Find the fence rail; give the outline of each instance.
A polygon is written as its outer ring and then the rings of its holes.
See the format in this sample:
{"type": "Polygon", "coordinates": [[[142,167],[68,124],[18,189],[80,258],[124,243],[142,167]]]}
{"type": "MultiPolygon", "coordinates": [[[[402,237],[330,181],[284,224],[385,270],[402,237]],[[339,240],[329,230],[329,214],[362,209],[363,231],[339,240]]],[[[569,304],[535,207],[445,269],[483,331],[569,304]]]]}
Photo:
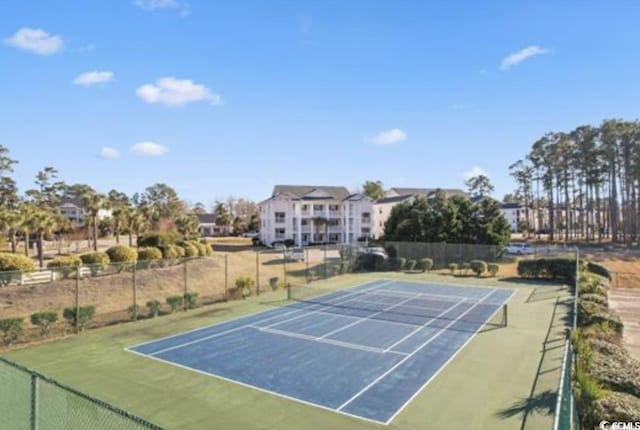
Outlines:
{"type": "Polygon", "coordinates": [[[65,385],[49,377],[18,364],[0,355],[0,417],[2,428],[17,430],[44,430],[53,429],[82,430],[86,429],[99,430],[136,430],[140,429],[163,430],[159,426],[107,402],[97,399],[65,385]]]}

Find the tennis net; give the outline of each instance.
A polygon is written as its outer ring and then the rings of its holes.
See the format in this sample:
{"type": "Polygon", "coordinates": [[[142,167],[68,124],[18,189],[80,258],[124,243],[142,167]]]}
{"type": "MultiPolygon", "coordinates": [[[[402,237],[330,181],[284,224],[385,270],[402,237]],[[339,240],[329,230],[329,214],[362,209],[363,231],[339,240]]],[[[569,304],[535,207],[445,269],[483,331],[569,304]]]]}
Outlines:
{"type": "Polygon", "coordinates": [[[465,315],[465,323],[479,323],[487,326],[500,327],[507,325],[507,304],[484,303],[476,298],[422,292],[389,290],[383,288],[369,289],[336,289],[313,286],[295,286],[288,289],[289,306],[298,308],[309,312],[356,318],[368,319],[419,326],[430,325],[437,326],[442,323],[458,319],[470,308],[474,308],[478,311],[465,315]]]}

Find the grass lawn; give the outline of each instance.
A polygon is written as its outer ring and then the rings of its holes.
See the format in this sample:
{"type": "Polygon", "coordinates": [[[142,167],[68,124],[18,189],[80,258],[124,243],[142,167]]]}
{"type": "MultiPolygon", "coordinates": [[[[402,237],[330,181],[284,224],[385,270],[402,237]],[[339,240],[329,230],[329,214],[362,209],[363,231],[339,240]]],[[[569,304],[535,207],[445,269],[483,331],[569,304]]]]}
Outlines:
{"type": "MultiPolygon", "coordinates": [[[[276,429],[280,430],[308,428],[356,429],[374,429],[382,426],[299,403],[125,352],[125,347],[251,313],[269,309],[284,299],[285,291],[279,290],[245,300],[209,306],[185,313],[104,328],[59,340],[6,353],[7,357],[99,398],[106,400],[169,429],[276,429]]],[[[568,308],[564,303],[568,297],[567,290],[556,285],[506,282],[493,279],[454,278],[437,274],[406,274],[377,273],[366,275],[347,275],[320,282],[328,286],[347,286],[378,278],[392,278],[443,283],[449,282],[515,288],[517,292],[509,304],[509,326],[505,328],[490,327],[478,334],[408,406],[388,427],[408,430],[453,428],[476,429],[532,429],[551,428],[559,376],[568,308]]],[[[279,364],[255,362],[254,366],[271,366],[279,364]]]]}

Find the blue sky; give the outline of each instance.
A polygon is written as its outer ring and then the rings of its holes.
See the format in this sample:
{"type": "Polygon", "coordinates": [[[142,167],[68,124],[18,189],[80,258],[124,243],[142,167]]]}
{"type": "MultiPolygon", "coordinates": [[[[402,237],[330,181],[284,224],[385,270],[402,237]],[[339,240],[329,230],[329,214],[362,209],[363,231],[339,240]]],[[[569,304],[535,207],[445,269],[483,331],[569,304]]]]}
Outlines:
{"type": "Polygon", "coordinates": [[[532,142],[548,130],[565,130],[611,117],[635,119],[640,113],[640,3],[632,1],[455,1],[292,1],[117,0],[51,1],[5,0],[0,3],[0,140],[20,162],[15,175],[22,189],[30,187],[35,173],[45,165],[57,166],[64,181],[87,183],[104,192],[114,188],[133,194],[156,182],[167,182],[189,201],[209,203],[229,195],[263,199],[276,183],[343,185],[354,188],[367,179],[381,179],[387,186],[462,187],[467,171],[482,169],[494,180],[497,198],[513,189],[507,166],[526,154],[532,142]]]}

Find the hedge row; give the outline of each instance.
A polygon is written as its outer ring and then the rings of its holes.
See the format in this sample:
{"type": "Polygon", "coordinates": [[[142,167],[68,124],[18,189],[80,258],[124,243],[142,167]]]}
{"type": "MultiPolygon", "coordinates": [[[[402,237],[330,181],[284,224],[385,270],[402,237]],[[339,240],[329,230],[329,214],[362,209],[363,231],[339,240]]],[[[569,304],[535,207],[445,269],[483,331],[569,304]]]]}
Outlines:
{"type": "MultiPolygon", "coordinates": [[[[517,268],[518,275],[525,278],[546,279],[561,280],[567,282],[573,283],[576,275],[576,260],[569,258],[541,258],[529,260],[519,260],[517,268]]],[[[583,268],[583,264],[580,261],[580,272],[583,268]]]]}

